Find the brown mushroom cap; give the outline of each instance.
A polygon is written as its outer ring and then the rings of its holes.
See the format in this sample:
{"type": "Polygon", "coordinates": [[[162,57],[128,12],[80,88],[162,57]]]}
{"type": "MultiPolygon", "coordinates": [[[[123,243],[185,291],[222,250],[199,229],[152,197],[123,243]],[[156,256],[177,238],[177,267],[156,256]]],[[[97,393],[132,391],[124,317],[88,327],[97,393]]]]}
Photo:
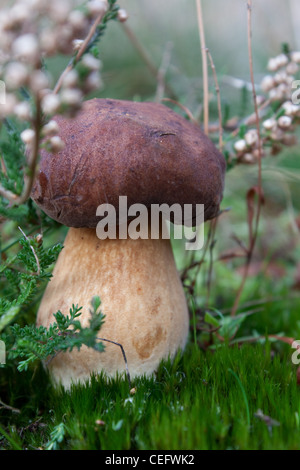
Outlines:
{"type": "Polygon", "coordinates": [[[223,193],[225,166],[224,157],[198,127],[162,104],[147,102],[135,102],[106,99],[93,99],[84,103],[82,109],[76,117],[72,119],[59,116],[55,117],[60,129],[60,136],[65,142],[65,148],[57,154],[51,154],[43,149],[41,153],[40,168],[32,192],[32,198],[51,218],[69,227],[95,227],[100,220],[96,215],[96,208],[101,204],[110,203],[118,210],[119,196],[127,196],[128,207],[138,202],[148,208],[153,204],[204,204],[206,220],[214,218],[218,212],[223,193]]]}

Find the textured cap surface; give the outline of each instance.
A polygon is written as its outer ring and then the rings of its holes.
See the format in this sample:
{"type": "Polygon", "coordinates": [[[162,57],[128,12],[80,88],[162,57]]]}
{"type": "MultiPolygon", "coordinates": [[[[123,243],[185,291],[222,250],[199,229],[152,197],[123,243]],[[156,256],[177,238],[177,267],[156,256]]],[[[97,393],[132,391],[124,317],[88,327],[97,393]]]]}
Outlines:
{"type": "Polygon", "coordinates": [[[57,154],[51,154],[42,149],[40,167],[32,192],[32,198],[45,213],[55,220],[69,227],[95,227],[100,219],[96,215],[96,209],[101,204],[110,203],[118,209],[120,196],[127,196],[127,206],[138,202],[149,208],[151,204],[190,204],[204,204],[205,212],[205,220],[214,218],[218,213],[223,193],[225,166],[224,157],[198,127],[162,104],[146,102],[135,102],[106,99],[94,99],[85,102],[82,109],[76,117],[72,119],[59,116],[55,118],[60,128],[60,137],[65,141],[65,148],[57,154]]]}

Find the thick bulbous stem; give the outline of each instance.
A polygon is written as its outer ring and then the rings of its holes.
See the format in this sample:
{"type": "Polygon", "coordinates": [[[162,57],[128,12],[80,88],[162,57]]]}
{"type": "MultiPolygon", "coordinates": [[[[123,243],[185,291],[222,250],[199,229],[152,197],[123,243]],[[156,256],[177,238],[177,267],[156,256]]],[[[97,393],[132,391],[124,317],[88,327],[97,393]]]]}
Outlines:
{"type": "MultiPolygon", "coordinates": [[[[95,229],[70,228],[64,244],[64,248],[60,254],[38,311],[37,324],[49,327],[55,320],[53,314],[59,310],[64,314],[68,314],[73,303],[83,307],[83,312],[80,318],[83,326],[87,326],[90,315],[90,302],[93,296],[98,295],[101,299],[101,309],[105,316],[105,321],[99,333],[101,337],[122,344],[126,354],[131,377],[154,373],[163,358],[173,357],[178,349],[184,349],[187,340],[189,325],[189,315],[183,288],[176,267],[169,239],[130,239],[101,240],[97,238],[95,229]]],[[[124,372],[125,366],[120,348],[113,344],[105,343],[105,352],[99,352],[84,346],[78,351],[60,353],[50,361],[48,366],[54,381],[68,388],[72,382],[88,379],[91,373],[103,372],[110,376],[124,372]]]]}

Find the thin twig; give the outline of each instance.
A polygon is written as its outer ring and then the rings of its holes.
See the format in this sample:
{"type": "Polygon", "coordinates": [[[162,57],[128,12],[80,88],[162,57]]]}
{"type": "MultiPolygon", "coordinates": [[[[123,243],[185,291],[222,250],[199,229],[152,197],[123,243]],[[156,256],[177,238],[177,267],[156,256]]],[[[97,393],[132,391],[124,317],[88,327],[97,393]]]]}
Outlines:
{"type": "Polygon", "coordinates": [[[196,0],[197,12],[197,17],[201,49],[202,61],[203,88],[204,122],[204,131],[207,136],[209,132],[208,130],[209,124],[209,100],[208,77],[208,69],[206,47],[205,38],[202,9],[201,0],[196,0]]]}
{"type": "MultiPolygon", "coordinates": [[[[159,75],[159,71],[156,66],[152,61],[147,52],[126,22],[121,23],[125,33],[129,39],[143,61],[146,65],[153,77],[157,80],[159,75]]],[[[162,81],[165,89],[170,96],[175,99],[178,97],[170,85],[165,81],[163,76],[162,81]]]]}
{"type": "Polygon", "coordinates": [[[216,69],[210,52],[208,48],[207,50],[207,54],[209,58],[215,84],[215,88],[217,96],[218,109],[219,129],[219,148],[221,152],[223,148],[223,132],[222,113],[221,104],[220,89],[216,72],[216,69]]]}
{"type": "Polygon", "coordinates": [[[32,245],[31,244],[29,239],[19,225],[18,228],[20,230],[24,237],[28,242],[32,251],[36,261],[37,267],[36,275],[39,276],[40,274],[40,265],[39,260],[32,245]]]}
{"type": "Polygon", "coordinates": [[[21,413],[21,410],[13,407],[4,403],[1,399],[0,401],[0,409],[3,408],[11,411],[15,413],[21,413]]]}
{"type": "Polygon", "coordinates": [[[170,41],[166,44],[162,60],[161,65],[158,71],[157,78],[157,86],[155,100],[157,102],[161,102],[162,99],[164,94],[165,90],[166,83],[165,78],[170,62],[171,58],[171,53],[173,45],[170,41]]]}
{"type": "Polygon", "coordinates": [[[41,105],[39,96],[36,96],[36,113],[34,123],[35,138],[31,154],[29,157],[29,163],[27,168],[25,172],[23,192],[19,196],[6,189],[0,184],[0,195],[12,203],[18,205],[20,205],[27,201],[31,193],[33,182],[35,178],[36,170],[37,163],[39,155],[40,135],[42,124],[42,116],[41,105]]]}
{"type": "Polygon", "coordinates": [[[122,344],[119,343],[114,341],[102,338],[96,338],[99,339],[101,341],[105,341],[111,343],[120,347],[123,357],[125,364],[126,373],[129,385],[130,389],[131,387],[131,380],[129,371],[128,364],[124,348],[123,348],[122,344]]]}
{"type": "Polygon", "coordinates": [[[206,302],[206,306],[208,309],[210,295],[212,279],[213,265],[213,250],[216,242],[215,237],[216,228],[218,220],[217,216],[216,218],[211,221],[211,229],[210,227],[211,233],[211,240],[209,246],[209,257],[208,272],[207,287],[206,302]]]}
{"type": "Polygon", "coordinates": [[[190,120],[195,124],[198,126],[199,126],[198,122],[197,121],[190,110],[187,107],[180,103],[175,100],[168,98],[164,98],[160,101],[165,101],[170,102],[176,105],[182,109],[187,115],[190,120]]]}

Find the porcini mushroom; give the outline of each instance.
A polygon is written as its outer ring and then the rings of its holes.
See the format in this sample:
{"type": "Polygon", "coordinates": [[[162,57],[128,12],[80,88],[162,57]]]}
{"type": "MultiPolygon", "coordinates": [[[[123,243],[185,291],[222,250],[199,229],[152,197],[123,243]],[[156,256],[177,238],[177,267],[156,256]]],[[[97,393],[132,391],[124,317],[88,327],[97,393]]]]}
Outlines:
{"type": "MultiPolygon", "coordinates": [[[[88,323],[90,299],[99,294],[105,322],[101,329],[101,337],[121,343],[126,353],[131,376],[153,374],[163,358],[173,357],[177,350],[185,348],[189,327],[189,314],[185,296],[175,263],[169,239],[98,239],[95,228],[100,219],[96,214],[98,205],[109,203],[118,210],[119,196],[127,196],[128,207],[136,203],[143,204],[149,209],[152,204],[204,204],[204,220],[214,218],[218,213],[223,191],[225,159],[211,141],[202,132],[200,128],[162,104],[134,102],[105,99],[93,99],[84,103],[83,108],[75,118],[55,117],[66,147],[55,155],[42,150],[39,170],[32,192],[32,198],[50,217],[70,228],[38,311],[37,324],[48,327],[54,320],[53,313],[59,310],[66,314],[73,303],[83,307],[81,321],[84,326],[88,323]]],[[[105,352],[100,353],[83,346],[79,351],[58,354],[49,364],[51,375],[67,389],[73,381],[88,379],[91,372],[104,371],[109,377],[125,370],[120,348],[105,342],[105,352]]]]}

